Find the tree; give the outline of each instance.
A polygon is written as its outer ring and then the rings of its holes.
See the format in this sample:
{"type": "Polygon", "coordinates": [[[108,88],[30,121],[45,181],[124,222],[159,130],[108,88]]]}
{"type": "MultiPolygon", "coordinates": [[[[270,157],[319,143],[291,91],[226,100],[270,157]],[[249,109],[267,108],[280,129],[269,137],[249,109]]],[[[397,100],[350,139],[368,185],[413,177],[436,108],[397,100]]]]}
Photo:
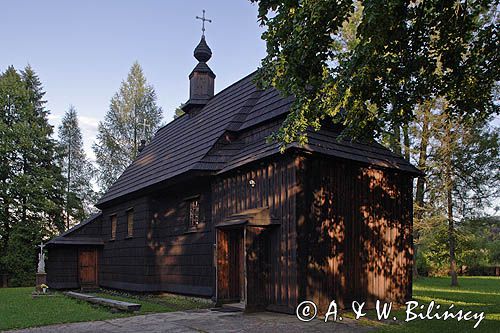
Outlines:
{"type": "Polygon", "coordinates": [[[267,28],[261,37],[267,42],[267,56],[263,59],[257,80],[262,87],[276,87],[285,96],[296,96],[291,111],[282,127],[273,137],[284,145],[294,141],[307,142],[306,132],[308,128],[319,129],[325,117],[345,125],[344,133],[353,136],[380,136],[390,127],[398,140],[402,125],[404,140],[408,144],[407,127],[419,105],[436,98],[445,98],[448,104],[447,112],[465,119],[486,118],[495,110],[492,91],[499,76],[498,32],[495,17],[497,1],[421,1],[381,0],[363,1],[363,10],[356,29],[355,43],[350,47],[338,48],[339,42],[346,35],[343,27],[354,15],[358,6],[354,0],[294,1],[250,0],[258,4],[260,24],[267,28]]]}
{"type": "Polygon", "coordinates": [[[1,227],[2,251],[0,261],[3,267],[11,276],[10,282],[14,285],[21,285],[33,282],[36,265],[36,244],[63,229],[62,209],[63,203],[63,182],[60,169],[57,164],[57,143],[51,138],[52,129],[47,120],[48,112],[45,108],[44,93],[40,80],[30,66],[20,73],[10,66],[0,77],[0,124],[1,140],[0,144],[2,156],[1,169],[1,206],[2,216],[1,227]]]}
{"type": "Polygon", "coordinates": [[[77,110],[71,105],[65,114],[59,127],[59,144],[61,148],[62,169],[63,175],[66,181],[66,203],[65,207],[66,221],[66,228],[69,229],[71,220],[76,221],[80,221],[89,215],[93,210],[92,206],[96,198],[92,185],[92,180],[94,172],[94,168],[91,163],[87,158],[83,148],[83,143],[81,131],[78,122],[77,110]]]}
{"type": "Polygon", "coordinates": [[[1,219],[0,238],[1,242],[0,247],[0,268],[3,272],[7,271],[7,263],[5,259],[14,221],[13,211],[15,204],[13,196],[13,190],[12,181],[15,177],[14,169],[10,165],[14,161],[16,154],[16,134],[14,130],[14,124],[18,121],[19,116],[15,110],[16,107],[27,107],[27,96],[20,77],[13,67],[9,67],[5,72],[0,75],[0,102],[1,108],[0,131],[0,138],[1,142],[0,147],[0,175],[1,179],[0,188],[1,219]]]}
{"type": "MultiPolygon", "coordinates": [[[[416,112],[415,118],[411,125],[411,133],[409,134],[416,142],[416,152],[417,168],[425,173],[428,167],[427,163],[430,134],[430,125],[432,122],[432,109],[436,101],[428,101],[419,106],[416,112]]],[[[426,179],[424,175],[422,175],[417,178],[414,202],[414,227],[413,231],[414,247],[414,262],[417,262],[419,248],[420,234],[420,230],[427,221],[424,221],[425,208],[425,204],[424,200],[425,196],[425,185],[426,179]]],[[[414,268],[413,272],[415,278],[418,274],[418,270],[414,268]]],[[[405,145],[411,155],[410,145],[405,145]]]]}
{"type": "Polygon", "coordinates": [[[474,218],[481,214],[484,207],[491,205],[494,199],[500,197],[500,171],[498,167],[500,163],[500,150],[499,131],[489,125],[489,119],[479,118],[473,122],[451,117],[442,108],[435,118],[432,129],[431,152],[431,158],[427,160],[430,165],[428,176],[429,203],[433,206],[432,209],[439,214],[443,212],[448,225],[448,239],[450,270],[452,285],[458,285],[456,269],[457,223],[466,218],[474,218]]]}
{"type": "Polygon", "coordinates": [[[159,127],[162,117],[162,110],[156,103],[156,94],[154,88],[148,84],[139,63],[135,62],[132,66],[126,80],[122,82],[120,89],[111,99],[110,106],[103,122],[99,122],[97,140],[93,146],[99,170],[98,180],[102,190],[105,191],[137,156],[140,139],[148,140],[159,127]],[[145,120],[147,126],[143,126],[145,120]]]}
{"type": "Polygon", "coordinates": [[[176,118],[180,117],[185,114],[185,113],[182,108],[184,105],[185,104],[181,104],[180,106],[175,109],[174,115],[174,119],[178,119],[176,118]]]}

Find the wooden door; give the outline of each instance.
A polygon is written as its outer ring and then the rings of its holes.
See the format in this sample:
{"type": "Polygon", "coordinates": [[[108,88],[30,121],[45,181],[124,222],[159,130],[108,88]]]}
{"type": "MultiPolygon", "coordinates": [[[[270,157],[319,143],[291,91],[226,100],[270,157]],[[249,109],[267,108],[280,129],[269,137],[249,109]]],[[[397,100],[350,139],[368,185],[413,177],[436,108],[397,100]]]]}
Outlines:
{"type": "Polygon", "coordinates": [[[228,274],[229,269],[228,266],[228,233],[223,230],[217,230],[217,297],[218,301],[220,301],[228,299],[228,285],[229,281],[228,274]]]}
{"type": "Polygon", "coordinates": [[[82,288],[87,287],[98,287],[98,280],[97,251],[96,249],[81,249],[79,252],[79,276],[80,284],[82,288]]]}
{"type": "Polygon", "coordinates": [[[272,239],[276,234],[276,229],[259,227],[248,227],[246,233],[246,269],[247,287],[249,291],[247,302],[247,309],[254,310],[259,310],[264,309],[269,303],[271,296],[271,283],[270,285],[272,270],[272,239]]]}
{"type": "Polygon", "coordinates": [[[218,230],[217,261],[217,279],[218,301],[227,302],[238,302],[244,300],[245,296],[244,261],[243,228],[236,229],[218,230]]]}
{"type": "Polygon", "coordinates": [[[229,275],[229,298],[238,301],[242,300],[244,298],[242,294],[243,278],[243,267],[242,252],[243,248],[242,244],[242,230],[232,230],[229,232],[228,247],[228,255],[229,263],[228,261],[229,275]]]}

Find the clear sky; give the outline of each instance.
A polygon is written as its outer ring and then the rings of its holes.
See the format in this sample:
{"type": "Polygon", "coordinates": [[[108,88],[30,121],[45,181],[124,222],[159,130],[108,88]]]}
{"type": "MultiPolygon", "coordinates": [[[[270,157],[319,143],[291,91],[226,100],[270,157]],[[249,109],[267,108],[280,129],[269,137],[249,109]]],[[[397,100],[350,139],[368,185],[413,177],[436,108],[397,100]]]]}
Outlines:
{"type": "Polygon", "coordinates": [[[103,119],[111,98],[125,78],[133,62],[137,60],[141,65],[148,81],[155,88],[158,98],[158,103],[163,109],[165,121],[171,121],[175,108],[188,99],[189,89],[188,75],[197,63],[193,56],[193,51],[201,36],[201,21],[194,18],[205,9],[207,18],[213,19],[213,23],[206,23],[206,39],[214,54],[209,64],[216,75],[216,93],[256,69],[265,53],[265,44],[260,37],[263,30],[257,22],[257,7],[246,0],[184,0],[180,1],[154,0],[114,0],[56,1],[0,0],[0,73],[12,64],[18,70],[30,64],[38,74],[44,86],[50,112],[50,121],[56,130],[62,116],[71,104],[75,106],[79,115],[84,138],[85,149],[92,159],[91,145],[95,138],[98,121],[103,119]]]}

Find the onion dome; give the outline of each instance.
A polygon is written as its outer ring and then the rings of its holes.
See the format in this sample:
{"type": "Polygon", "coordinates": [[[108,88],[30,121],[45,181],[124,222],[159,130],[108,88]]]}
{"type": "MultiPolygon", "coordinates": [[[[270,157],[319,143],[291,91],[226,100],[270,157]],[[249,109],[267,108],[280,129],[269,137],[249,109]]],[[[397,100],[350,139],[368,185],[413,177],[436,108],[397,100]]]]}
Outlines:
{"type": "Polygon", "coordinates": [[[194,57],[200,62],[206,62],[211,58],[212,54],[212,52],[205,40],[205,36],[202,36],[201,40],[197,46],[194,51],[194,57]]]}

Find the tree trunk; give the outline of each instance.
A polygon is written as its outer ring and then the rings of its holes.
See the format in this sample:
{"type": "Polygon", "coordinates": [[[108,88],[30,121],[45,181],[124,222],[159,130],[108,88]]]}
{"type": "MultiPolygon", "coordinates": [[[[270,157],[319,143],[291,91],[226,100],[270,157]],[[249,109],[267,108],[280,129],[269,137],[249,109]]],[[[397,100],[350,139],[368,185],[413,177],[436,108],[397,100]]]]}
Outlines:
{"type": "Polygon", "coordinates": [[[6,199],[4,202],[4,214],[5,220],[3,221],[4,227],[4,232],[6,232],[0,236],[2,236],[1,238],[3,243],[2,248],[5,252],[6,251],[8,242],[10,238],[11,227],[10,222],[10,212],[9,208],[10,204],[6,199]]]}
{"type": "Polygon", "coordinates": [[[446,129],[445,133],[446,135],[445,140],[446,144],[445,151],[445,163],[446,171],[445,169],[446,185],[447,207],[448,230],[449,244],[450,266],[451,286],[458,286],[458,282],[456,269],[455,246],[455,233],[453,211],[453,202],[452,191],[453,187],[452,170],[452,161],[451,157],[452,153],[452,135],[451,131],[452,123],[450,119],[446,119],[446,129]]]}
{"type": "MultiPolygon", "coordinates": [[[[418,168],[422,171],[426,169],[427,155],[427,147],[428,149],[430,130],[429,130],[431,103],[426,103],[421,106],[423,112],[422,119],[422,123],[421,140],[419,150],[418,168]]],[[[419,176],[417,180],[415,199],[415,217],[417,221],[421,221],[423,217],[425,182],[425,176],[419,176]]],[[[414,266],[416,263],[419,237],[420,235],[418,230],[414,229],[414,245],[414,266]]],[[[415,266],[413,272],[414,278],[418,277],[418,272],[415,266]]]]}
{"type": "Polygon", "coordinates": [[[401,140],[400,136],[401,136],[399,124],[394,124],[393,127],[393,134],[390,138],[390,147],[393,152],[399,154],[401,154],[401,140]]]}
{"type": "MultiPolygon", "coordinates": [[[[429,121],[430,105],[425,105],[424,107],[422,123],[421,141],[419,149],[419,158],[417,167],[421,170],[424,170],[426,166],[427,156],[427,151],[429,140],[429,121]]],[[[425,176],[420,176],[417,180],[416,188],[415,201],[418,208],[416,214],[418,219],[422,218],[423,212],[422,210],[424,202],[425,180],[425,176]]]]}
{"type": "Polygon", "coordinates": [[[403,126],[403,133],[404,151],[404,158],[408,161],[410,161],[410,146],[409,127],[408,122],[406,122],[403,126]]]}
{"type": "Polygon", "coordinates": [[[71,135],[73,134],[70,134],[68,145],[68,162],[67,169],[68,167],[67,174],[67,183],[66,204],[66,230],[70,229],[70,206],[69,202],[71,187],[71,171],[72,163],[71,156],[72,152],[71,148],[72,144],[71,135]]]}
{"type": "Polygon", "coordinates": [[[455,233],[453,217],[452,191],[449,188],[447,193],[448,199],[448,220],[449,226],[448,230],[449,236],[449,244],[450,262],[450,266],[451,286],[458,286],[458,282],[456,270],[455,247],[455,233]]]}

